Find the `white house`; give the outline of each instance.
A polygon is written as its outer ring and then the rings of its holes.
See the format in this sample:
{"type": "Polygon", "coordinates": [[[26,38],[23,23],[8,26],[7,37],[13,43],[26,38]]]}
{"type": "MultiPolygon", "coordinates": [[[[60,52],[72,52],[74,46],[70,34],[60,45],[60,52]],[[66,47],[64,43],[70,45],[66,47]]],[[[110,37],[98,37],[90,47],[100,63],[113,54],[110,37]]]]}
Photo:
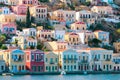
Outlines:
{"type": "Polygon", "coordinates": [[[101,48],[86,48],[78,51],[80,52],[84,52],[85,53],[84,56],[86,53],[86,57],[88,61],[85,63],[89,63],[89,71],[112,71],[113,69],[113,61],[112,63],[113,57],[113,50],[108,50],[101,48]]]}
{"type": "Polygon", "coordinates": [[[78,54],[75,50],[69,49],[65,51],[60,54],[60,60],[61,64],[60,62],[61,66],[61,69],[64,71],[70,72],[71,71],[78,71],[78,54]]]}
{"type": "Polygon", "coordinates": [[[23,30],[24,36],[31,36],[35,37],[37,32],[35,28],[26,28],[24,29],[23,30]]]}
{"type": "Polygon", "coordinates": [[[94,24],[97,19],[98,15],[90,11],[86,10],[84,10],[76,12],[76,20],[78,21],[87,23],[88,27],[90,24],[94,24]]]}
{"type": "Polygon", "coordinates": [[[55,40],[56,39],[60,41],[64,41],[65,39],[64,40],[65,30],[55,30],[54,33],[55,40]]]}
{"type": "Polygon", "coordinates": [[[102,30],[98,30],[94,32],[96,38],[102,41],[102,44],[100,45],[109,45],[109,32],[101,31],[102,30]]]}
{"type": "Polygon", "coordinates": [[[94,39],[95,37],[94,33],[91,31],[86,31],[88,30],[84,31],[78,32],[77,33],[79,36],[80,40],[82,44],[88,44],[88,41],[94,39]]]}

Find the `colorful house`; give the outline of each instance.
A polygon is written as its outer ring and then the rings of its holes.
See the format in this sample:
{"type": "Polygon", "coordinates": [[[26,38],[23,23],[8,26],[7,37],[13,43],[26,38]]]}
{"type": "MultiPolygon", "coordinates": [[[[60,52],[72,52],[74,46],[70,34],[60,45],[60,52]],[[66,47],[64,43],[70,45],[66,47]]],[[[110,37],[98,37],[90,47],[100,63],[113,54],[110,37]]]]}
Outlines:
{"type": "Polygon", "coordinates": [[[112,7],[108,6],[93,6],[91,9],[91,11],[97,13],[101,15],[109,15],[113,14],[113,10],[112,7]]]}
{"type": "Polygon", "coordinates": [[[21,36],[14,36],[12,40],[12,42],[15,42],[15,40],[18,40],[18,47],[22,49],[31,48],[31,47],[36,48],[37,46],[37,39],[32,37],[28,37],[20,35],[21,36]]]}
{"type": "Polygon", "coordinates": [[[27,7],[26,5],[18,5],[16,6],[12,6],[12,10],[16,15],[16,20],[18,21],[25,22],[26,21],[26,17],[27,7]]]}
{"type": "Polygon", "coordinates": [[[77,51],[79,56],[78,59],[78,71],[89,71],[90,68],[89,63],[90,61],[90,57],[89,52],[80,50],[78,49],[77,51]]]}
{"type": "Polygon", "coordinates": [[[113,56],[113,70],[116,71],[120,71],[120,54],[118,53],[114,53],[113,56]]]}
{"type": "Polygon", "coordinates": [[[109,4],[113,4],[114,2],[114,0],[101,0],[101,2],[105,2],[109,4]]]}
{"type": "Polygon", "coordinates": [[[24,31],[23,32],[25,36],[31,36],[36,37],[37,31],[35,28],[26,28],[22,30],[24,31]]]}
{"type": "Polygon", "coordinates": [[[0,29],[1,33],[11,35],[15,35],[16,34],[16,30],[17,28],[15,23],[2,23],[4,24],[0,24],[0,29]]]}
{"type": "Polygon", "coordinates": [[[12,13],[8,14],[10,13],[6,14],[1,14],[0,17],[0,23],[8,23],[15,22],[16,18],[15,14],[12,13]]]}
{"type": "Polygon", "coordinates": [[[47,18],[47,6],[39,5],[35,5],[37,6],[30,7],[30,13],[36,23],[42,22],[40,23],[45,22],[46,22],[47,18]]]}
{"type": "Polygon", "coordinates": [[[37,33],[37,38],[42,41],[44,41],[51,40],[51,38],[54,38],[54,31],[52,30],[38,30],[37,33]]]}
{"type": "Polygon", "coordinates": [[[72,23],[70,26],[70,29],[76,31],[82,31],[86,30],[87,26],[84,22],[74,22],[76,23],[72,23]]]}
{"type": "Polygon", "coordinates": [[[1,49],[0,54],[0,72],[4,72],[5,70],[6,64],[4,60],[3,61],[3,56],[1,55],[2,51],[1,49]]]}
{"type": "Polygon", "coordinates": [[[6,50],[1,53],[3,54],[0,54],[1,55],[3,56],[3,60],[5,60],[6,66],[6,71],[15,72],[25,72],[26,70],[25,65],[25,61],[26,57],[25,59],[25,53],[21,50],[17,49],[11,50],[13,49],[8,49],[10,50],[6,50]]]}
{"type": "Polygon", "coordinates": [[[82,44],[88,44],[89,40],[91,40],[95,38],[95,36],[93,32],[91,31],[86,31],[88,30],[84,31],[78,32],[77,33],[79,36],[80,40],[82,44]]]}
{"type": "Polygon", "coordinates": [[[45,68],[44,63],[44,52],[40,50],[36,50],[38,49],[34,50],[27,50],[23,51],[26,53],[26,69],[31,72],[44,72],[45,69],[43,68],[45,68]]]}
{"type": "Polygon", "coordinates": [[[114,42],[113,45],[115,49],[116,52],[119,53],[120,53],[120,41],[116,41],[118,42],[114,42]]]}
{"type": "Polygon", "coordinates": [[[48,49],[52,51],[57,50],[66,50],[68,47],[68,43],[64,41],[46,41],[48,42],[44,42],[44,46],[48,49]]]}
{"type": "Polygon", "coordinates": [[[113,50],[108,50],[101,48],[87,48],[82,51],[89,51],[90,59],[90,64],[89,62],[90,65],[90,69],[89,67],[90,71],[112,71],[113,69],[113,61],[112,63],[113,55],[113,50]]]}
{"type": "Polygon", "coordinates": [[[58,20],[61,21],[65,21],[68,26],[70,26],[68,25],[76,21],[75,16],[76,11],[75,13],[75,11],[67,10],[57,10],[53,12],[53,16],[59,17],[58,18],[58,20]]]}
{"type": "Polygon", "coordinates": [[[68,45],[79,45],[80,43],[81,42],[78,34],[71,32],[70,33],[66,33],[64,37],[65,37],[65,41],[68,42],[68,45]]]}
{"type": "Polygon", "coordinates": [[[38,5],[38,0],[20,0],[18,1],[20,5],[23,4],[28,5],[26,6],[31,6],[38,5]]]}
{"type": "Polygon", "coordinates": [[[7,4],[8,2],[8,0],[0,0],[0,3],[7,4]]]}
{"type": "Polygon", "coordinates": [[[10,5],[14,6],[18,4],[19,1],[17,0],[7,0],[7,4],[10,5]]]}
{"type": "Polygon", "coordinates": [[[58,72],[59,70],[58,61],[59,63],[58,56],[58,55],[52,52],[45,52],[44,62],[45,60],[44,65],[45,63],[45,72],[58,72]]]}
{"type": "Polygon", "coordinates": [[[10,9],[7,7],[2,7],[2,14],[10,14],[10,9]]]}
{"type": "Polygon", "coordinates": [[[59,41],[64,41],[65,39],[64,40],[65,30],[55,30],[54,33],[54,38],[58,40],[59,41]]]}
{"type": "Polygon", "coordinates": [[[76,12],[76,19],[79,23],[80,20],[80,22],[84,22],[88,25],[86,26],[90,26],[90,24],[94,24],[97,19],[98,15],[90,11],[87,10],[84,10],[76,12]]]}
{"type": "Polygon", "coordinates": [[[94,32],[96,38],[102,41],[102,44],[100,45],[109,45],[109,32],[101,31],[102,30],[98,30],[94,32]]]}
{"type": "Polygon", "coordinates": [[[60,66],[61,70],[64,71],[69,72],[74,71],[78,71],[78,54],[75,50],[69,49],[67,50],[66,50],[60,54],[60,60],[59,58],[60,66]]]}

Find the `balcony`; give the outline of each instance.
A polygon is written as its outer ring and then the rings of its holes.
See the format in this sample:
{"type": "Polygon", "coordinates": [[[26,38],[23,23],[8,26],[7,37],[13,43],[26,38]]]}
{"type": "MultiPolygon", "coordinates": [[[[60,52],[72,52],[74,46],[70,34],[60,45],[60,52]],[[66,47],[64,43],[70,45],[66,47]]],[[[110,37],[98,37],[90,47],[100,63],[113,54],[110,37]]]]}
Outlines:
{"type": "Polygon", "coordinates": [[[99,59],[95,58],[94,57],[94,61],[99,61],[99,59]]]}
{"type": "Polygon", "coordinates": [[[52,61],[51,63],[50,61],[50,64],[54,64],[56,63],[52,61]]]}
{"type": "Polygon", "coordinates": [[[81,63],[88,63],[88,60],[81,60],[81,63]]]}
{"type": "Polygon", "coordinates": [[[22,59],[13,59],[14,62],[22,62],[24,60],[22,59]]]}
{"type": "Polygon", "coordinates": [[[104,60],[106,61],[110,61],[112,60],[108,58],[106,59],[104,60]]]}
{"type": "Polygon", "coordinates": [[[77,58],[63,58],[63,60],[77,60],[77,58]]]}
{"type": "Polygon", "coordinates": [[[40,62],[42,60],[40,59],[35,59],[36,62],[40,62]]]}

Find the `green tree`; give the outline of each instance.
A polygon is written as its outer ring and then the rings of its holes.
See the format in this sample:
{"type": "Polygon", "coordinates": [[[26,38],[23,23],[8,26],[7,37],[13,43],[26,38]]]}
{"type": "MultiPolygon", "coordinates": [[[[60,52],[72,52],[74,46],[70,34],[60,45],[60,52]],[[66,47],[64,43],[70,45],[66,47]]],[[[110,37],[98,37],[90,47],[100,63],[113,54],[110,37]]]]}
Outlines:
{"type": "Polygon", "coordinates": [[[49,0],[38,0],[41,2],[49,2],[49,0]]]}
{"type": "Polygon", "coordinates": [[[43,44],[38,43],[37,45],[37,49],[38,49],[42,50],[43,46],[43,44]]]}
{"type": "Polygon", "coordinates": [[[0,43],[4,43],[6,39],[6,35],[4,34],[0,34],[0,43]]]}
{"type": "Polygon", "coordinates": [[[98,47],[100,45],[98,44],[102,42],[98,39],[94,38],[94,39],[88,41],[88,45],[91,46],[98,47]]]}
{"type": "Polygon", "coordinates": [[[7,46],[3,45],[2,44],[1,49],[5,50],[8,49],[7,46]]]}
{"type": "Polygon", "coordinates": [[[71,4],[67,3],[68,7],[70,7],[71,10],[75,10],[75,8],[73,4],[69,5],[71,4]]]}
{"type": "Polygon", "coordinates": [[[108,45],[104,45],[102,48],[109,50],[114,50],[114,48],[113,47],[108,45]]]}
{"type": "Polygon", "coordinates": [[[102,24],[98,23],[96,26],[96,27],[93,28],[94,32],[96,30],[103,30],[104,29],[102,24]]]}
{"type": "Polygon", "coordinates": [[[31,25],[31,18],[30,14],[29,7],[27,9],[26,22],[26,27],[28,27],[28,29],[31,25]]]}
{"type": "Polygon", "coordinates": [[[22,27],[23,29],[26,25],[26,22],[16,21],[17,27],[18,30],[22,30],[22,27]]]}
{"type": "Polygon", "coordinates": [[[34,46],[30,46],[30,49],[35,49],[35,47],[34,46]]]}

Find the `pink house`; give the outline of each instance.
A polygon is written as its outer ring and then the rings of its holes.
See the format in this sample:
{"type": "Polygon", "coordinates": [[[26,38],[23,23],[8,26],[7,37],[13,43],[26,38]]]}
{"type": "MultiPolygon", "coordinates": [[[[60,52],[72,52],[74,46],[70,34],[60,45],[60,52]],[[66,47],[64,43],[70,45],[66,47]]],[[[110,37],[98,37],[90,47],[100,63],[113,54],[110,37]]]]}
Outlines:
{"type": "Polygon", "coordinates": [[[37,50],[25,50],[26,56],[26,69],[31,72],[44,72],[44,52],[40,50],[36,49],[37,50]]]}
{"type": "Polygon", "coordinates": [[[18,6],[13,6],[12,9],[15,14],[20,15],[26,15],[27,10],[27,6],[25,5],[16,5],[18,6]]]}
{"type": "Polygon", "coordinates": [[[0,23],[0,27],[1,33],[6,34],[16,34],[16,24],[14,23],[2,23],[1,25],[0,23]]]}
{"type": "Polygon", "coordinates": [[[38,0],[19,0],[19,4],[24,4],[33,5],[37,5],[38,4],[38,0]]]}

